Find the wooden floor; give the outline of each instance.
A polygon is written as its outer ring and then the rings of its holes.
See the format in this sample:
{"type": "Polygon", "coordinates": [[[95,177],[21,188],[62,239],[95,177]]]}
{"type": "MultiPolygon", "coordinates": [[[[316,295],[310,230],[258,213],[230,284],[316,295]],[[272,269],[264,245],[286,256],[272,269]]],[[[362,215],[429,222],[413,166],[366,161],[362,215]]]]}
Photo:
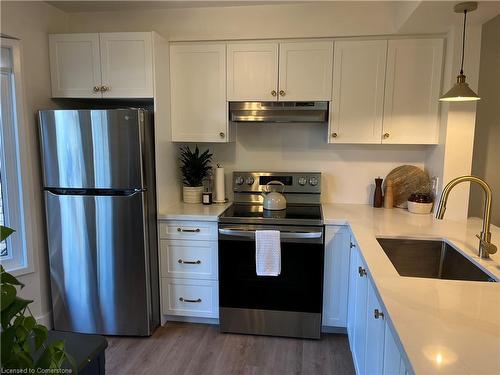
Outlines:
{"type": "Polygon", "coordinates": [[[106,371],[107,375],[140,374],[156,375],[165,374],[259,374],[316,374],[343,375],[354,374],[353,364],[346,335],[324,334],[321,340],[308,340],[219,333],[217,326],[182,323],[169,323],[157,329],[151,338],[108,337],[109,346],[106,352],[106,371]]]}

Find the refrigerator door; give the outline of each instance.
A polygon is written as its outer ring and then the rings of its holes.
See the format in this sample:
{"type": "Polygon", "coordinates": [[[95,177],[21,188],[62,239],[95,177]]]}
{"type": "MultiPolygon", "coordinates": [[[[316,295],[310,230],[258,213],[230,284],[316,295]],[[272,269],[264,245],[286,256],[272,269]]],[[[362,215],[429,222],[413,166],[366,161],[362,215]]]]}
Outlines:
{"type": "Polygon", "coordinates": [[[47,190],[45,193],[50,270],[54,324],[56,330],[113,335],[149,335],[154,328],[151,318],[156,314],[152,310],[147,224],[143,221],[146,216],[145,209],[146,193],[140,192],[127,196],[56,195],[47,190]]]}
{"type": "Polygon", "coordinates": [[[121,110],[45,110],[39,112],[39,118],[41,149],[42,155],[44,188],[97,188],[120,189],[143,188],[141,155],[142,151],[143,128],[142,123],[143,114],[141,110],[129,109],[121,110]]]}

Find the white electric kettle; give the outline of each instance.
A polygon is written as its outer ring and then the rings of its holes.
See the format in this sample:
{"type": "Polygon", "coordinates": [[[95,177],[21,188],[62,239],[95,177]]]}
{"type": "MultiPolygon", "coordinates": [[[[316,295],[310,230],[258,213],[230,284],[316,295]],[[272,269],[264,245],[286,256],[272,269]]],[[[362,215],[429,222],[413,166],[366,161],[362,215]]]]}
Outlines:
{"type": "Polygon", "coordinates": [[[263,208],[266,210],[282,210],[286,209],[286,200],[283,194],[285,185],[279,181],[271,181],[266,184],[263,190],[262,195],[264,199],[263,202],[263,208]],[[281,186],[281,192],[271,190],[271,186],[281,186]]]}

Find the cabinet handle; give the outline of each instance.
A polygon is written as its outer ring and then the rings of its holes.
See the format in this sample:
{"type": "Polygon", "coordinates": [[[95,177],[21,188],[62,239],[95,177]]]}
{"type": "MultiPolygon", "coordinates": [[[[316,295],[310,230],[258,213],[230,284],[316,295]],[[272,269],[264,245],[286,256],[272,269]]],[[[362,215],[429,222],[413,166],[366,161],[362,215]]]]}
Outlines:
{"type": "Polygon", "coordinates": [[[221,138],[224,138],[225,137],[225,133],[224,132],[220,132],[219,134],[221,138]]]}
{"type": "Polygon", "coordinates": [[[285,94],[286,94],[284,90],[280,90],[279,92],[280,96],[285,96],[285,94]]]}
{"type": "Polygon", "coordinates": [[[271,93],[272,96],[277,96],[277,92],[274,90],[272,90],[271,93]]]}
{"type": "Polygon", "coordinates": [[[98,86],[94,86],[93,88],[93,92],[100,92],[101,88],[98,86]]]}
{"type": "Polygon", "coordinates": [[[201,260],[193,261],[185,261],[181,259],[178,259],[178,263],[181,264],[201,264],[201,260]]]}
{"type": "Polygon", "coordinates": [[[104,92],[109,91],[110,88],[107,86],[101,86],[100,89],[101,92],[104,92]]]}
{"type": "Polygon", "coordinates": [[[357,246],[352,242],[350,242],[350,248],[353,248],[357,246]]]}
{"type": "Polygon", "coordinates": [[[378,310],[379,309],[374,309],[374,318],[376,319],[380,319],[378,318],[384,319],[384,313],[378,310]]]}
{"type": "Polygon", "coordinates": [[[366,270],[360,266],[358,268],[358,272],[361,278],[362,277],[367,275],[367,274],[366,270]]]}
{"type": "Polygon", "coordinates": [[[384,139],[386,139],[390,137],[390,133],[384,133],[383,136],[384,139]]]}
{"type": "Polygon", "coordinates": [[[334,138],[338,137],[338,134],[335,132],[334,132],[330,135],[334,138]]]}
{"type": "Polygon", "coordinates": [[[200,231],[200,229],[199,228],[193,229],[189,229],[177,228],[178,233],[179,232],[194,233],[199,233],[200,231]]]}
{"type": "Polygon", "coordinates": [[[183,302],[192,303],[199,303],[203,301],[199,298],[195,300],[190,299],[186,299],[182,297],[181,298],[180,296],[179,301],[183,302]]]}

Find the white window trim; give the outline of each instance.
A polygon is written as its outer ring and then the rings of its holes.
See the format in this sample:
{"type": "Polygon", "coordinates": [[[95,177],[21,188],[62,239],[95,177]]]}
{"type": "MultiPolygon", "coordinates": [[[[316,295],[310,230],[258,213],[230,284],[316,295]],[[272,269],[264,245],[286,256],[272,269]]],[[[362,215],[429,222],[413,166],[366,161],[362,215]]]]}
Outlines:
{"type": "MultiPolygon", "coordinates": [[[[15,213],[19,228],[14,228],[19,236],[17,242],[12,246],[20,246],[22,250],[16,249],[13,258],[2,260],[2,263],[9,272],[16,276],[27,274],[35,271],[33,254],[34,244],[34,227],[32,221],[34,215],[29,214],[35,206],[33,203],[34,195],[32,179],[32,172],[27,131],[23,78],[21,66],[21,44],[19,40],[1,37],[1,46],[8,47],[12,53],[12,58],[14,78],[14,88],[15,110],[14,116],[16,145],[12,145],[14,148],[15,157],[5,158],[6,163],[10,163],[9,171],[16,170],[17,174],[13,176],[11,172],[6,179],[13,178],[17,180],[17,191],[14,193],[15,199],[19,199],[19,204],[17,212],[15,213]]],[[[5,200],[3,206],[11,206],[5,200]]]]}

